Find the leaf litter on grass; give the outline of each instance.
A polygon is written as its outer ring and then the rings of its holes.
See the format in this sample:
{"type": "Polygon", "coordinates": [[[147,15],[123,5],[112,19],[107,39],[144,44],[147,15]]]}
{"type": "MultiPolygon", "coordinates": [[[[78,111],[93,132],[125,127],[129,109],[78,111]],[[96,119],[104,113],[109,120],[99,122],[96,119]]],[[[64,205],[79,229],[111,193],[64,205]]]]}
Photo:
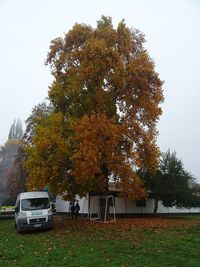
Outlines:
{"type": "MultiPolygon", "coordinates": [[[[73,220],[64,218],[55,218],[55,225],[53,230],[49,231],[29,232],[25,234],[19,235],[14,232],[10,232],[7,224],[3,235],[0,230],[0,237],[4,245],[0,247],[1,254],[0,258],[0,262],[4,261],[8,259],[13,262],[23,259],[33,256],[40,262],[44,255],[44,260],[48,260],[53,263],[56,259],[59,263],[60,259],[73,262],[77,255],[83,255],[82,263],[73,266],[92,266],[85,263],[86,258],[94,264],[98,266],[94,257],[100,257],[102,262],[99,266],[119,266],[123,264],[127,267],[129,261],[131,262],[145,255],[152,255],[152,260],[157,259],[158,255],[164,258],[164,254],[172,253],[172,244],[174,241],[179,253],[177,257],[181,257],[181,251],[185,251],[183,246],[187,245],[191,254],[195,259],[196,248],[199,237],[195,240],[194,236],[197,236],[200,231],[200,221],[197,219],[192,220],[182,219],[146,218],[139,218],[119,219],[115,222],[107,224],[98,223],[84,219],[73,220]]],[[[186,253],[187,257],[190,255],[186,253]]],[[[173,256],[169,256],[173,259],[173,256]]]]}

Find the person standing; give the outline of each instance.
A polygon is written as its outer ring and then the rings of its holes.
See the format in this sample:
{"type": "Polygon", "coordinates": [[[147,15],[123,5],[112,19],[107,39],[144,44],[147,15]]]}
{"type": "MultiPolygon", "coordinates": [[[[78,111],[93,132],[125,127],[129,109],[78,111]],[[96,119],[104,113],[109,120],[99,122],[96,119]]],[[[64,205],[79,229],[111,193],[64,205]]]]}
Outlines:
{"type": "Polygon", "coordinates": [[[80,210],[80,206],[78,202],[77,202],[75,206],[75,214],[76,218],[78,218],[78,214],[80,210]]]}
{"type": "Polygon", "coordinates": [[[71,218],[74,219],[75,213],[75,206],[74,202],[73,202],[70,209],[71,211],[71,218]]]}

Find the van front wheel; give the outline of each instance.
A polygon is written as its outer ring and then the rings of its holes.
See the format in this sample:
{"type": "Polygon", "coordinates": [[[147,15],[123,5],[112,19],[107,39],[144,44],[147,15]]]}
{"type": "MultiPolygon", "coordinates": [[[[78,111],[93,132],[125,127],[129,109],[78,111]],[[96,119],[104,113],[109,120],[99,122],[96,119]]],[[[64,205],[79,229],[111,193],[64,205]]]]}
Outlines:
{"type": "Polygon", "coordinates": [[[17,232],[19,233],[23,232],[22,231],[18,223],[16,224],[17,232]]]}

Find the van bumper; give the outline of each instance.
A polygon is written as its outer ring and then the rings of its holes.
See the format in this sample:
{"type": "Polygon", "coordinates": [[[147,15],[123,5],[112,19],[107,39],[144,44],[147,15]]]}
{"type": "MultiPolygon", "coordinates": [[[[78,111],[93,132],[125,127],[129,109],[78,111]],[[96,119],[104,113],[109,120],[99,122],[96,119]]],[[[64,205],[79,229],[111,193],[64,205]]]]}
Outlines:
{"type": "Polygon", "coordinates": [[[26,218],[19,218],[18,221],[18,230],[21,231],[31,230],[40,229],[49,229],[53,228],[53,215],[48,215],[48,220],[44,222],[38,222],[32,223],[28,223],[28,219],[26,218]]]}

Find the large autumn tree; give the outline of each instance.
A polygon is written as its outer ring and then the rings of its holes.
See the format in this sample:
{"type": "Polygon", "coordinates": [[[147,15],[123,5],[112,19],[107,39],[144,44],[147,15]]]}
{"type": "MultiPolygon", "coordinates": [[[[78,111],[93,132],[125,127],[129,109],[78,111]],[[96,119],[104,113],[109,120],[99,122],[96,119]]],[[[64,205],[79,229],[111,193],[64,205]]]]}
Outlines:
{"type": "Polygon", "coordinates": [[[28,189],[39,189],[47,183],[55,193],[65,194],[68,199],[77,193],[83,196],[89,191],[108,192],[108,181],[113,179],[120,188],[123,196],[139,199],[146,194],[141,180],[136,173],[137,168],[146,168],[153,174],[157,168],[159,152],[156,142],[157,131],[156,124],[161,114],[160,104],[163,100],[162,83],[154,69],[154,63],[144,47],[144,35],[137,30],[128,28],[123,19],[118,25],[116,29],[113,27],[111,18],[102,16],[101,20],[97,22],[96,28],[83,24],[77,24],[62,38],[57,38],[51,42],[50,49],[45,63],[50,66],[54,80],[49,89],[48,96],[54,110],[47,118],[40,120],[39,124],[34,126],[34,135],[31,143],[25,147],[29,157],[25,165],[29,172],[28,189]]]}

